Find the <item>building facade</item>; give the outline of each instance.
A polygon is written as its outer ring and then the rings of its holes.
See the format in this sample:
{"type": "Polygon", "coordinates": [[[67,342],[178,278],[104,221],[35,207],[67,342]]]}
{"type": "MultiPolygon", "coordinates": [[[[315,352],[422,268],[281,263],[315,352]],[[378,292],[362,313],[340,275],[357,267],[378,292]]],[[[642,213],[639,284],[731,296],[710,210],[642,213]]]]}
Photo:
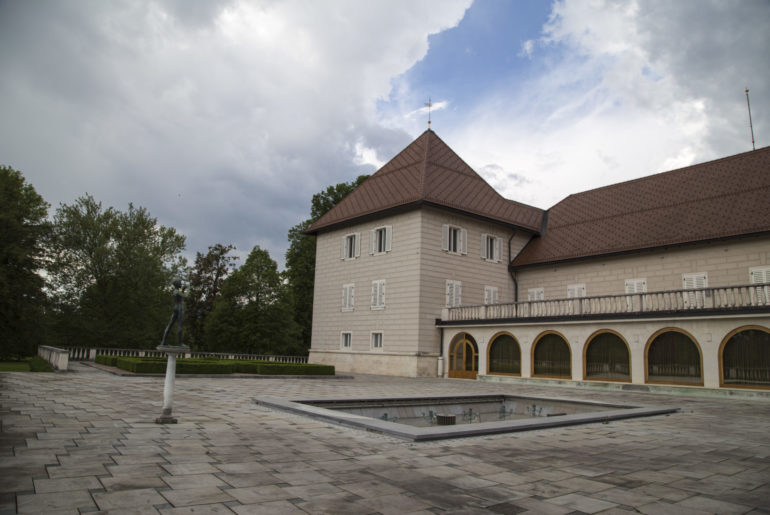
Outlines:
{"type": "Polygon", "coordinates": [[[699,387],[770,387],[770,217],[770,148],[573,195],[546,211],[502,198],[429,129],[308,229],[318,238],[310,361],[335,365],[339,371],[409,376],[443,376],[471,378],[487,376],[677,384],[699,387]]]}

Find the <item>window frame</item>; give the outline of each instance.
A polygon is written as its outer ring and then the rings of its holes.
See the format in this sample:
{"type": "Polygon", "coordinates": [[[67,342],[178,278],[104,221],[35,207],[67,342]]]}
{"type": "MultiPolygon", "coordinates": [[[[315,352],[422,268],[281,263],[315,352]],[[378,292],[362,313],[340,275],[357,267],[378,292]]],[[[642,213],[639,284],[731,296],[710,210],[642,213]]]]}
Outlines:
{"type": "Polygon", "coordinates": [[[372,280],[372,287],[371,310],[382,310],[386,308],[385,301],[385,295],[386,279],[381,279],[379,280],[372,280]]]}
{"type": "Polygon", "coordinates": [[[355,293],[355,283],[350,283],[346,284],[343,284],[342,299],[342,312],[350,312],[354,311],[355,293]]]}
{"type": "Polygon", "coordinates": [[[352,331],[340,331],[340,349],[345,350],[352,350],[352,331]],[[346,339],[348,344],[349,345],[345,345],[346,339]]]}
{"type": "Polygon", "coordinates": [[[382,351],[384,346],[384,331],[370,331],[370,349],[373,351],[382,351]]]}
{"type": "Polygon", "coordinates": [[[442,250],[451,254],[462,255],[467,255],[467,230],[459,226],[451,224],[442,224],[442,250]],[[453,236],[454,233],[457,236],[453,236]]]}
{"type": "Polygon", "coordinates": [[[342,236],[340,260],[353,260],[360,257],[360,232],[356,232],[352,233],[349,233],[342,236]]]}
{"type": "Polygon", "coordinates": [[[528,301],[530,302],[541,301],[545,300],[544,289],[542,286],[537,288],[528,288],[527,293],[528,301]]]}
{"type": "Polygon", "coordinates": [[[446,279],[445,284],[445,301],[446,307],[458,307],[462,305],[462,281],[450,279],[446,279]]]}
{"type": "Polygon", "coordinates": [[[481,258],[488,262],[498,263],[502,261],[502,238],[492,234],[484,233],[481,236],[481,241],[480,245],[481,249],[481,258]]]}
{"type": "Polygon", "coordinates": [[[695,292],[682,291],[684,309],[696,309],[708,307],[708,299],[712,297],[708,289],[708,272],[697,272],[693,273],[682,273],[682,290],[706,290],[704,291],[693,291],[695,292]]]}
{"type": "Polygon", "coordinates": [[[392,225],[385,225],[374,228],[370,232],[370,255],[379,255],[391,252],[392,248],[392,225]]]}
{"type": "Polygon", "coordinates": [[[586,283],[574,283],[576,284],[571,284],[567,286],[567,299],[578,298],[582,298],[586,297],[586,283]]]}
{"type": "Polygon", "coordinates": [[[499,288],[496,286],[484,286],[484,305],[491,305],[499,303],[499,288]]]}

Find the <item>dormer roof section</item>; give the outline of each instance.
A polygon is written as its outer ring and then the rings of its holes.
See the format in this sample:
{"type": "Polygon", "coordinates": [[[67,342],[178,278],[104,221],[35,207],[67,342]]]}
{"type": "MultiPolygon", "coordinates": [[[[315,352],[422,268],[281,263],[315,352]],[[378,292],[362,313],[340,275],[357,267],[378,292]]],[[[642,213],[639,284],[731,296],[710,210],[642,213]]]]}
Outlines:
{"type": "Polygon", "coordinates": [[[541,229],[543,210],[504,198],[498,193],[433,132],[430,128],[313,224],[306,232],[315,233],[353,222],[386,211],[429,205],[446,208],[536,233],[541,229]]]}

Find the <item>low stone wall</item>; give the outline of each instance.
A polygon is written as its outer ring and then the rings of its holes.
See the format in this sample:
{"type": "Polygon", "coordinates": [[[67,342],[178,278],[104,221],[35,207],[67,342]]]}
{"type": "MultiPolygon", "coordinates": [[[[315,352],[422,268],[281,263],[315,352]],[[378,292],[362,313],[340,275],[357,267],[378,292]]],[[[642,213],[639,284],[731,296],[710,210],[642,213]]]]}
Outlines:
{"type": "Polygon", "coordinates": [[[69,356],[69,352],[67,349],[63,349],[47,346],[38,346],[38,355],[44,359],[56,370],[61,370],[66,371],[68,368],[69,356]]]}

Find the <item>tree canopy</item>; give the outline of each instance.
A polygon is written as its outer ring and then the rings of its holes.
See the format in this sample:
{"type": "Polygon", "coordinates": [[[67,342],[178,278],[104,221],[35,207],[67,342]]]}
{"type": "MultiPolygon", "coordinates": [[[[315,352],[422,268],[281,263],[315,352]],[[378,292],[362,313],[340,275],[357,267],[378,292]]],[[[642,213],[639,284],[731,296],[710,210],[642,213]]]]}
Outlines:
{"type": "Polygon", "coordinates": [[[45,299],[44,289],[45,283],[40,271],[43,267],[43,244],[50,227],[46,219],[49,206],[19,172],[10,167],[0,166],[0,316],[0,356],[17,358],[34,353],[37,345],[42,342],[42,334],[45,299]]]}
{"type": "Polygon", "coordinates": [[[49,272],[57,316],[55,322],[56,334],[64,345],[116,346],[134,348],[144,348],[157,345],[173,303],[169,286],[174,277],[180,273],[184,263],[180,255],[186,240],[173,229],[162,226],[143,208],[135,208],[131,203],[125,213],[111,207],[106,209],[89,194],[70,205],[63,204],[55,213],[53,225],[53,234],[49,245],[50,259],[49,272]]]}
{"type": "Polygon", "coordinates": [[[259,354],[294,354],[299,350],[297,344],[297,333],[291,311],[291,306],[286,297],[286,290],[276,264],[267,251],[255,246],[242,266],[230,274],[223,283],[221,296],[210,315],[204,323],[208,349],[220,351],[237,349],[238,351],[259,354]]]}
{"type": "Polygon", "coordinates": [[[305,234],[310,225],[326,213],[370,176],[361,175],[353,181],[330,186],[312,197],[310,214],[310,218],[296,225],[289,230],[288,237],[290,244],[286,254],[286,269],[285,274],[293,305],[294,319],[298,327],[301,342],[305,349],[309,349],[312,326],[312,317],[315,269],[316,243],[315,237],[305,234]]]}
{"type": "Polygon", "coordinates": [[[232,245],[213,244],[205,254],[198,252],[190,269],[181,254],[185,247],[185,237],[159,223],[146,209],[129,204],[126,212],[106,206],[87,194],[56,209],[52,221],[47,220],[49,206],[17,170],[2,166],[0,175],[0,357],[20,357],[34,353],[37,345],[152,348],[158,345],[173,308],[171,284],[176,277],[189,279],[184,330],[184,341],[197,350],[274,354],[305,354],[310,346],[316,243],[305,231],[367,178],[365,174],[350,182],[330,186],[313,196],[308,219],[290,229],[285,272],[281,272],[267,251],[255,245],[241,267],[237,267],[232,245]]]}
{"type": "Polygon", "coordinates": [[[205,255],[197,252],[194,264],[189,273],[189,290],[186,302],[186,319],[185,342],[194,349],[202,349],[206,348],[205,327],[205,321],[221,297],[223,283],[236,267],[237,257],[229,254],[236,248],[232,245],[223,245],[218,243],[209,247],[205,255]]]}

